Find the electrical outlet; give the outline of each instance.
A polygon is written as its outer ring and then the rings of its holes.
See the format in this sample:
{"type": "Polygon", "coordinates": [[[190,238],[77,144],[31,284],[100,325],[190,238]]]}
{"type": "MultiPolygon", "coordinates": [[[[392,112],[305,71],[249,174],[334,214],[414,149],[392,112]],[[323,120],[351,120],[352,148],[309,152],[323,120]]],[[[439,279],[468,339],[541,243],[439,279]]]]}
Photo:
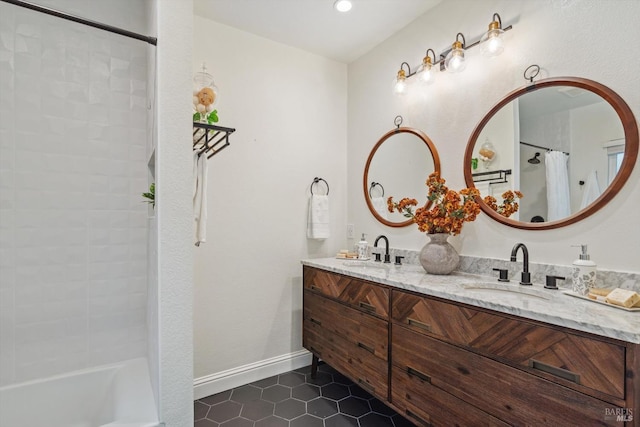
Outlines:
{"type": "Polygon", "coordinates": [[[355,231],[354,224],[347,224],[347,239],[354,239],[355,237],[355,231]]]}

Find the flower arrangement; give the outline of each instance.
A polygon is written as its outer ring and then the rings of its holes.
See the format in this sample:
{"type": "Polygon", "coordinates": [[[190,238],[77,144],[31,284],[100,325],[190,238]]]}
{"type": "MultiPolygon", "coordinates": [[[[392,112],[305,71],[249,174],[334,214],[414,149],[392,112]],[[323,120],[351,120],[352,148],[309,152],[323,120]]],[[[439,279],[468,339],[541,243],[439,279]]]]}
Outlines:
{"type": "Polygon", "coordinates": [[[508,190],[502,194],[503,202],[501,205],[497,205],[497,200],[492,196],[486,196],[483,200],[489,207],[501,215],[508,218],[510,216],[514,213],[518,211],[519,205],[515,198],[524,198],[523,194],[519,191],[514,191],[508,190]]]}
{"type": "MultiPolygon", "coordinates": [[[[445,233],[456,235],[460,233],[465,222],[474,221],[480,212],[480,208],[476,199],[481,195],[476,188],[465,188],[457,192],[448,188],[445,184],[445,180],[439,176],[439,173],[435,172],[428,176],[426,183],[429,190],[427,199],[432,203],[428,206],[416,208],[414,213],[413,208],[419,204],[416,199],[403,198],[398,202],[394,202],[392,197],[388,198],[387,203],[389,212],[396,211],[411,219],[417,224],[420,231],[430,234],[445,233]]],[[[504,203],[498,206],[495,197],[489,196],[484,197],[485,203],[502,215],[507,217],[518,210],[519,206],[516,199],[524,196],[518,191],[513,192],[509,190],[503,194],[504,203]]]]}

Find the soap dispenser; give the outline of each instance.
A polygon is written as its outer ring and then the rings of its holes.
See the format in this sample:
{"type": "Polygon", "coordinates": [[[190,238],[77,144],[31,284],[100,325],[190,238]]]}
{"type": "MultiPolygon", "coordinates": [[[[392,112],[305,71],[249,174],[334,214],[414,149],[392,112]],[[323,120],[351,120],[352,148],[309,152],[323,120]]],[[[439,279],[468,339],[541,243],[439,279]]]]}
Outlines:
{"type": "Polygon", "coordinates": [[[368,257],[368,243],[365,239],[365,235],[363,232],[362,235],[361,240],[356,244],[358,259],[367,259],[368,257]]]}
{"type": "Polygon", "coordinates": [[[572,288],[573,292],[582,295],[587,295],[592,287],[593,289],[596,284],[596,263],[590,259],[590,257],[587,251],[587,244],[583,244],[579,245],[571,245],[574,247],[581,247],[581,252],[578,259],[573,262],[572,275],[572,281],[573,283],[572,288]]]}

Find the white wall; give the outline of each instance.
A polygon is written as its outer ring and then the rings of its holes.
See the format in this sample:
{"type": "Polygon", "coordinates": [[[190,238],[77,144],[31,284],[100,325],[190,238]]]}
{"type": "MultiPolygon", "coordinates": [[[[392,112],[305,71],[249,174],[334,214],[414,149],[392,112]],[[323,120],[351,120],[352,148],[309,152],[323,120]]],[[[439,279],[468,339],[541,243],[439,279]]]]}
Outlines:
{"type": "MultiPolygon", "coordinates": [[[[636,116],[640,118],[640,74],[640,56],[628,48],[628,41],[640,37],[637,18],[640,14],[640,1],[568,1],[462,0],[442,3],[361,58],[349,65],[348,166],[348,220],[371,236],[385,233],[394,247],[418,249],[427,241],[414,226],[398,229],[387,228],[376,222],[364,203],[360,188],[364,163],[372,146],[382,134],[391,128],[393,117],[402,113],[406,125],[416,127],[428,134],[435,144],[441,157],[443,175],[452,189],[464,187],[462,159],[468,139],[477,124],[496,102],[513,90],[526,84],[521,74],[531,63],[542,66],[542,77],[577,76],[599,81],[614,90],[626,100],[636,116]],[[505,26],[513,23],[513,30],[506,33],[507,45],[504,53],[497,58],[483,59],[477,47],[468,51],[469,63],[463,73],[456,75],[441,73],[427,92],[400,98],[393,96],[389,83],[404,60],[415,67],[428,47],[439,51],[451,45],[457,32],[462,31],[469,40],[478,38],[486,28],[494,11],[499,13],[505,26]]],[[[576,224],[555,230],[529,231],[510,228],[482,216],[474,223],[466,224],[461,235],[453,241],[462,254],[505,259],[515,242],[526,242],[533,262],[569,265],[576,256],[571,244],[588,243],[592,258],[603,268],[637,272],[640,249],[640,229],[633,213],[640,209],[640,170],[636,168],[625,186],[615,199],[593,216],[576,224]]]]}
{"type": "Polygon", "coordinates": [[[608,154],[603,145],[607,142],[618,139],[624,138],[624,129],[615,111],[607,102],[603,102],[571,110],[571,154],[569,159],[571,203],[572,212],[577,212],[580,207],[584,193],[585,185],[579,185],[580,181],[586,182],[591,171],[596,171],[599,188],[602,192],[608,185],[608,154]]]}
{"type": "MultiPolygon", "coordinates": [[[[140,189],[146,187],[146,44],[18,7],[2,3],[0,9],[0,242],[0,386],[146,355],[146,244],[147,210],[140,197],[140,189]]],[[[136,16],[141,2],[130,2],[127,8],[111,9],[111,16],[136,16]]]]}
{"type": "Polygon", "coordinates": [[[158,267],[159,358],[160,418],[169,427],[193,427],[193,253],[190,241],[193,211],[191,202],[193,183],[192,177],[191,122],[191,71],[193,36],[193,0],[157,0],[158,49],[157,72],[158,137],[156,153],[156,204],[158,267]]]}
{"type": "MultiPolygon", "coordinates": [[[[194,340],[195,344],[195,379],[211,376],[226,370],[293,353],[301,349],[302,301],[302,270],[299,259],[330,256],[344,245],[346,228],[346,150],[347,90],[346,65],[230,28],[200,17],[195,17],[193,72],[199,71],[204,60],[219,89],[219,125],[238,129],[230,138],[231,145],[209,160],[207,241],[195,250],[194,340]],[[330,185],[331,237],[325,241],[313,241],[306,238],[307,205],[312,179],[317,176],[326,180],[330,185]]],[[[320,187],[314,187],[314,192],[325,191],[320,187]]]]}

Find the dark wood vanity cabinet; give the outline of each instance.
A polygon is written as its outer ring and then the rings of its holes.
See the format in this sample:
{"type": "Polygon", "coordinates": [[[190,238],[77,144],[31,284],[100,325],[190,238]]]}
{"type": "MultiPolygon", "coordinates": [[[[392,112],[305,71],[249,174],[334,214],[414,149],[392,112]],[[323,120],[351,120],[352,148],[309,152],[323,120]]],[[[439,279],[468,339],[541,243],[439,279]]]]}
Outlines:
{"type": "Polygon", "coordinates": [[[389,364],[389,324],[388,315],[390,290],[386,287],[324,271],[304,267],[303,316],[303,346],[324,361],[354,381],[367,391],[383,400],[388,400],[389,364]]]}
{"type": "Polygon", "coordinates": [[[551,426],[640,425],[640,398],[638,394],[640,365],[639,346],[493,311],[417,294],[305,266],[304,271],[304,346],[336,369],[360,384],[418,426],[551,426]]]}

